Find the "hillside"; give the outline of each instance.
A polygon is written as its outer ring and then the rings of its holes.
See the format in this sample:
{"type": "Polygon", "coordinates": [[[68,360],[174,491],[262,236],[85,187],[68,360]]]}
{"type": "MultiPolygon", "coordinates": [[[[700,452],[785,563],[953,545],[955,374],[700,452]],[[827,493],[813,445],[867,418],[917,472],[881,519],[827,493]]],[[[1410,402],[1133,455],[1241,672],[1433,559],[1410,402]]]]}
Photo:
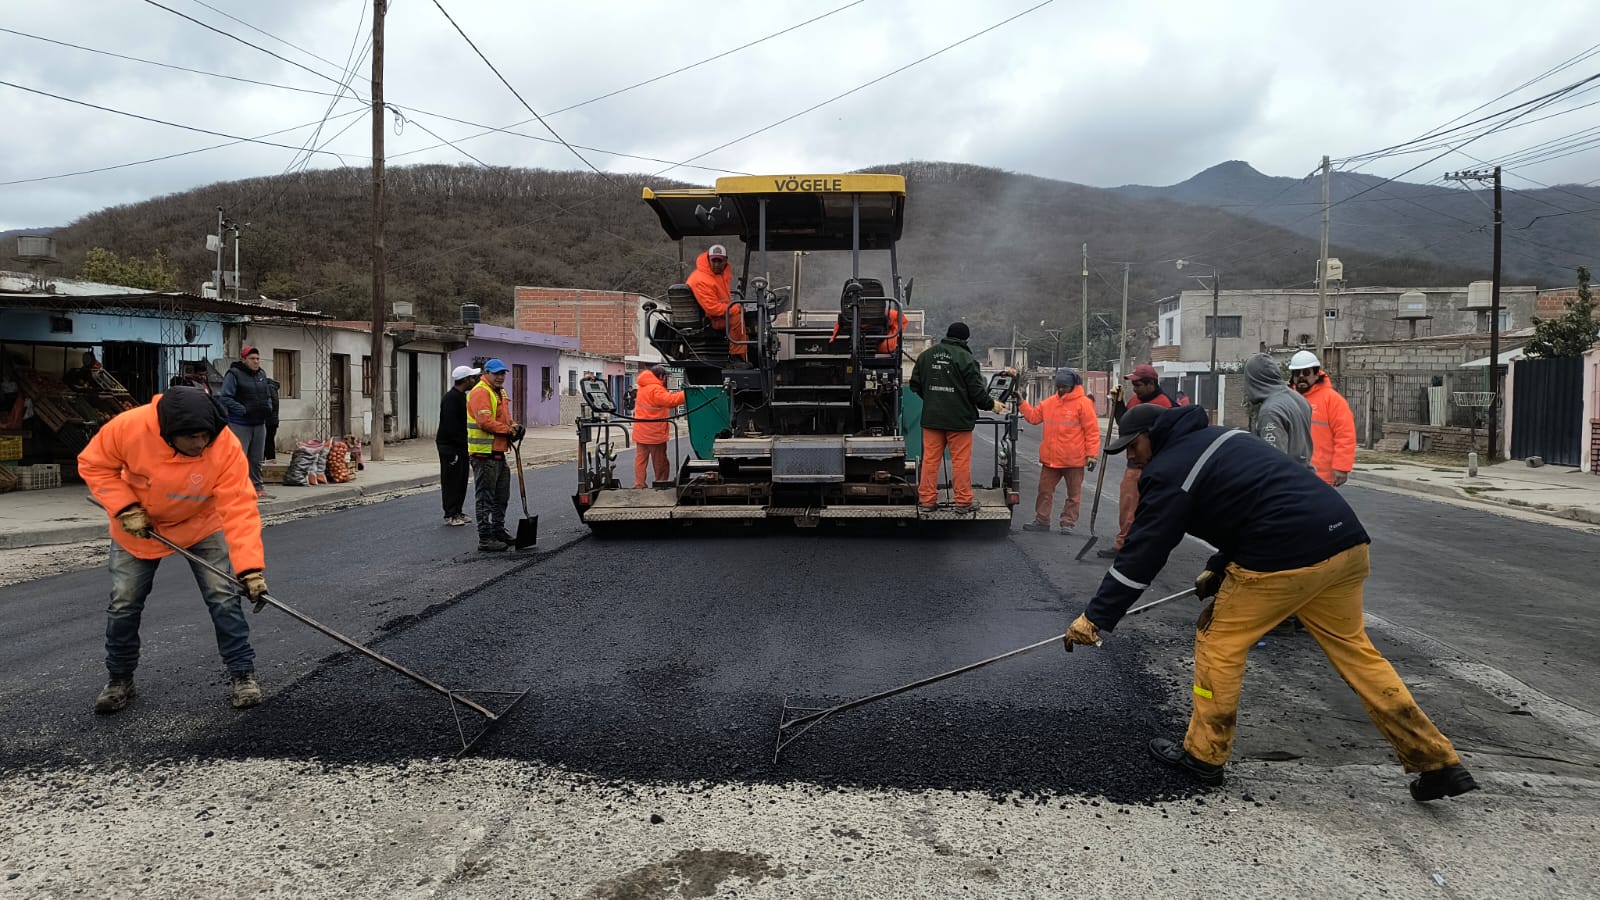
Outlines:
{"type": "MultiPolygon", "coordinates": [[[[1354,249],[1411,256],[1451,265],[1488,268],[1492,259],[1492,197],[1486,186],[1469,191],[1456,182],[1444,187],[1396,181],[1385,184],[1380,177],[1335,171],[1330,178],[1330,241],[1354,249]]],[[[1593,265],[1600,252],[1600,187],[1573,185],[1537,188],[1508,175],[1503,193],[1504,268],[1524,283],[1571,284],[1577,264],[1593,265]]],[[[1163,187],[1129,185],[1114,189],[1123,197],[1161,199],[1230,211],[1311,237],[1320,237],[1321,178],[1301,179],[1267,176],[1243,161],[1230,161],[1210,168],[1181,183],[1163,187]]]]}
{"type": "MultiPolygon", "coordinates": [[[[908,176],[908,225],[901,249],[901,272],[915,278],[914,305],[927,308],[935,328],[960,315],[972,324],[978,345],[1009,343],[1013,325],[1043,342],[1038,323],[1066,327],[1068,347],[1077,344],[1081,242],[1090,242],[1090,307],[1114,320],[1121,303],[1121,260],[1151,260],[1131,267],[1130,321],[1139,325],[1155,318],[1151,299],[1197,285],[1170,262],[1180,254],[1218,265],[1224,287],[1287,286],[1312,282],[1317,251],[1314,241],[1268,224],[1221,211],[967,165],[916,162],[878,168],[908,176]]],[[[388,174],[388,296],[415,302],[419,319],[452,322],[462,301],[479,302],[489,321],[508,321],[514,284],[626,290],[658,296],[677,278],[677,249],[638,198],[644,176],[614,176],[608,181],[590,173],[429,165],[391,169],[388,174]]],[[[302,298],[306,306],[344,317],[364,317],[369,303],[369,172],[351,168],[223,183],[98,212],[53,232],[68,273],[94,245],[142,257],[160,249],[179,267],[181,284],[192,286],[209,279],[213,261],[202,243],[220,205],[246,227],[241,262],[245,294],[302,298]]],[[[1362,284],[1458,284],[1486,274],[1483,268],[1455,267],[1340,248],[1350,278],[1362,284]]],[[[834,303],[849,260],[810,257],[803,277],[807,306],[834,303]]],[[[773,260],[774,283],[788,283],[791,259],[773,260]]]]}

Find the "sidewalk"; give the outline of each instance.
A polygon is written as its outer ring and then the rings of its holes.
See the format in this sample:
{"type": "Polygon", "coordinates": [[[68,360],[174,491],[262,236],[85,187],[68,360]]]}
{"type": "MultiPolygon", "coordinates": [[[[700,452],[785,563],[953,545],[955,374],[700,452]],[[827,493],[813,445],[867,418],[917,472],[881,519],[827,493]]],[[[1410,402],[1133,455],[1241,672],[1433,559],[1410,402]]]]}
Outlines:
{"type": "MultiPolygon", "coordinates": [[[[275,497],[258,504],[264,517],[344,503],[354,499],[438,484],[439,462],[432,440],[421,439],[386,445],[383,462],[368,460],[350,483],[294,487],[268,483],[267,491],[275,497]]],[[[91,540],[108,535],[107,516],[90,503],[88,489],[78,483],[51,490],[14,492],[0,495],[0,550],[91,540]]],[[[570,462],[576,458],[576,430],[568,425],[530,428],[522,444],[523,464],[530,468],[570,462]]],[[[279,462],[287,462],[286,454],[279,454],[279,462]]]]}
{"type": "Polygon", "coordinates": [[[1585,523],[1600,525],[1600,478],[1573,468],[1562,466],[1529,467],[1523,461],[1510,461],[1480,467],[1477,477],[1467,478],[1465,468],[1407,464],[1386,459],[1380,462],[1364,461],[1359,453],[1351,481],[1358,485],[1398,488],[1464,500],[1509,506],[1585,523]]]}

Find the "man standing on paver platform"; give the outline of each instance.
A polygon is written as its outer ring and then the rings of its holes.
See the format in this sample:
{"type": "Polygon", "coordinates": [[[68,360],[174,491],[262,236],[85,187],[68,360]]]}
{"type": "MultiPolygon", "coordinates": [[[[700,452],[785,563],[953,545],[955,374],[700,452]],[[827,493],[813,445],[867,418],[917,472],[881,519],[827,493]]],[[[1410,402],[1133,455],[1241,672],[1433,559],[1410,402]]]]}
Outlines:
{"type": "Polygon", "coordinates": [[[1199,596],[1210,599],[1197,621],[1192,715],[1183,742],[1156,737],[1148,745],[1154,758],[1212,786],[1223,782],[1223,765],[1231,754],[1248,648],[1292,613],[1297,616],[1353,690],[1408,772],[1422,773],[1408,786],[1414,799],[1425,802],[1478,788],[1450,743],[1420,709],[1391,665],[1372,644],[1363,625],[1362,589],[1369,572],[1369,537],[1349,505],[1305,467],[1246,432],[1210,426],[1204,410],[1193,406],[1164,411],[1147,403],[1124,412],[1108,452],[1127,452],[1129,465],[1142,468],[1139,505],[1128,538],[1089,604],[1065,634],[1066,647],[1099,644],[1102,632],[1113,628],[1164,567],[1172,550],[1189,534],[1219,549],[1194,583],[1199,596]]]}
{"type": "Polygon", "coordinates": [[[979,367],[967,343],[971,331],[966,322],[951,323],[944,339],[919,355],[908,383],[909,389],[922,399],[922,456],[918,492],[918,508],[925,513],[938,509],[939,473],[947,448],[951,459],[951,484],[957,513],[968,514],[976,512],[978,505],[974,498],[971,477],[972,434],[980,411],[992,411],[1002,416],[1008,411],[1004,404],[990,397],[979,367]]]}
{"type": "MultiPolygon", "coordinates": [[[[248,462],[218,400],[197,388],[173,387],[144,406],[121,413],[103,426],[78,458],[78,472],[110,518],[112,587],[106,632],[106,664],[110,679],[96,700],[96,711],[105,715],[123,709],[134,696],[133,673],[139,660],[141,615],[159,563],[173,551],[150,537],[152,530],[223,571],[237,571],[249,598],[254,602],[267,593],[260,517],[248,462]]],[[[212,618],[219,651],[231,678],[231,705],[235,708],[253,707],[263,697],[254,677],[254,657],[239,584],[195,563],[190,564],[212,618]]]]}

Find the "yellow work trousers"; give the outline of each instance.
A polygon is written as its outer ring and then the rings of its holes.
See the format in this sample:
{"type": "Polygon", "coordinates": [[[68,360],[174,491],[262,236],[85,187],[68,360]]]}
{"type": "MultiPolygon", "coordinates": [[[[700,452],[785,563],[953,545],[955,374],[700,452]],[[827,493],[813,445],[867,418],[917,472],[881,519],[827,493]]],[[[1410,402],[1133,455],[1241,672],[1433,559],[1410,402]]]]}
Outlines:
{"type": "Polygon", "coordinates": [[[1310,567],[1274,572],[1258,572],[1231,565],[1207,617],[1204,613],[1196,635],[1193,710],[1184,742],[1185,749],[1196,759],[1220,766],[1230,757],[1248,649],[1289,616],[1294,614],[1321,646],[1332,665],[1359,697],[1375,725],[1394,749],[1407,772],[1429,771],[1460,762],[1454,748],[1418,706],[1390,663],[1373,645],[1364,628],[1362,588],[1369,571],[1369,547],[1363,543],[1310,567]]]}

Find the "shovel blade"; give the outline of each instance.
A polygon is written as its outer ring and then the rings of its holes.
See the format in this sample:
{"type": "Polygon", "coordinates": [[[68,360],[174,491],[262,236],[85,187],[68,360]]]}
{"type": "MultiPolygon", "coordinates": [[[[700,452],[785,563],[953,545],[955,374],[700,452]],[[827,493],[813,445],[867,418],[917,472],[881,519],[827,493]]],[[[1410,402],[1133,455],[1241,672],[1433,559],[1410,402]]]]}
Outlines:
{"type": "Polygon", "coordinates": [[[514,544],[515,549],[522,550],[535,546],[537,540],[538,516],[523,517],[518,523],[514,544]]]}
{"type": "Polygon", "coordinates": [[[1098,536],[1091,535],[1075,556],[1075,561],[1082,561],[1089,551],[1094,547],[1098,540],[1098,536]]]}

